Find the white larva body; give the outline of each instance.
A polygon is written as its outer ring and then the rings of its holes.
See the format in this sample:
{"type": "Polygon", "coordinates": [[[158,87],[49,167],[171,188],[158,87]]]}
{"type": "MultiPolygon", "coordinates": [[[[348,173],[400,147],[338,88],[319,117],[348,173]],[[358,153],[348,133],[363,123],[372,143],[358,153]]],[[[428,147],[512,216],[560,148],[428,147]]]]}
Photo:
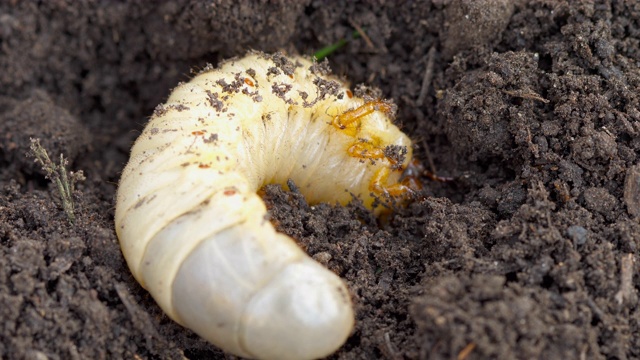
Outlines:
{"type": "Polygon", "coordinates": [[[347,203],[356,195],[369,207],[373,201],[372,186],[383,173],[384,186],[395,183],[411,157],[410,140],[392,124],[388,114],[360,99],[354,98],[344,85],[323,74],[308,59],[251,53],[244,58],[225,62],[217,69],[206,69],[187,83],[178,85],[164,105],[160,106],[133,147],[130,160],[123,172],[117,196],[115,223],[123,252],[132,273],[170,317],[226,351],[243,357],[265,359],[312,359],[329,355],[344,343],[352,330],[354,318],[349,292],[341,279],[306,255],[291,238],[277,232],[267,219],[266,207],[256,192],[262,185],[293,180],[310,203],[325,202],[347,203]],[[394,161],[370,155],[390,145],[410,152],[394,161]],[[365,107],[373,111],[341,118],[354,121],[348,126],[336,126],[337,116],[365,107]]]}

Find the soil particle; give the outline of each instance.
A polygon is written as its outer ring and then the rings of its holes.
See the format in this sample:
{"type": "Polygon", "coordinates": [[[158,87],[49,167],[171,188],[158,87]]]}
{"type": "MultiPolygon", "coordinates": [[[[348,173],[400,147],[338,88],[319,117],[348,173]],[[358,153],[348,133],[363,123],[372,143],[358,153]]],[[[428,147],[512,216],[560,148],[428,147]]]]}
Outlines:
{"type": "Polygon", "coordinates": [[[40,143],[55,162],[61,153],[69,160],[73,162],[80,152],[86,151],[88,147],[88,136],[86,128],[78,119],[63,108],[58,107],[45,92],[35,89],[27,100],[2,99],[5,111],[0,114],[0,161],[7,166],[2,170],[17,174],[23,172],[30,174],[34,172],[44,175],[39,165],[34,163],[33,158],[26,156],[31,144],[30,139],[40,139],[40,143]]]}
{"type": "Polygon", "coordinates": [[[307,252],[346,280],[355,303],[356,329],[334,359],[531,359],[640,359],[640,324],[638,258],[640,239],[638,188],[638,156],[640,152],[640,13],[633,2],[586,1],[496,1],[353,2],[275,2],[188,0],[161,4],[133,1],[95,3],[85,0],[48,2],[8,1],[0,6],[0,191],[0,358],[69,359],[104,358],[183,359],[226,358],[222,352],[169,319],[132,277],[121,254],[113,226],[113,200],[119,175],[145,122],[176,84],[219,60],[242,55],[249,49],[307,54],[352,35],[356,26],[365,30],[370,42],[356,38],[328,58],[334,73],[350,80],[359,94],[393,100],[397,107],[397,122],[415,141],[414,155],[432,172],[457,179],[447,183],[428,182],[416,201],[379,220],[356,202],[344,208],[328,204],[308,205],[291,184],[288,190],[270,186],[263,193],[277,229],[294,237],[307,252]],[[62,154],[71,160],[69,170],[83,170],[87,177],[74,195],[77,223],[70,225],[59,204],[57,190],[26,155],[30,137],[38,137],[53,158],[62,154]],[[453,31],[471,26],[475,31],[453,31]]]}
{"type": "Polygon", "coordinates": [[[457,53],[462,50],[467,50],[473,47],[498,42],[502,33],[507,26],[514,9],[514,2],[506,0],[454,0],[446,3],[444,12],[445,20],[443,29],[440,35],[443,51],[443,57],[449,60],[457,53]]]}
{"type": "Polygon", "coordinates": [[[624,199],[627,209],[628,213],[632,216],[636,217],[640,216],[640,165],[635,165],[628,169],[625,179],[624,195],[624,199]]]}

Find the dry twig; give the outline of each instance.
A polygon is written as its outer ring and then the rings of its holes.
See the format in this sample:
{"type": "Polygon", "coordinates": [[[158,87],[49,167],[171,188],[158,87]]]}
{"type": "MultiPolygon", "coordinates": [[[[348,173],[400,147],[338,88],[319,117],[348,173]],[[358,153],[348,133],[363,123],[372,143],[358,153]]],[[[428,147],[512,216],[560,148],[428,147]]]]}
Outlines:
{"type": "Polygon", "coordinates": [[[46,173],[46,177],[56,184],[61,199],[62,207],[70,223],[74,224],[75,220],[73,197],[76,182],[85,180],[84,174],[81,170],[77,172],[71,172],[67,173],[66,167],[68,162],[61,153],[59,164],[55,164],[49,157],[47,152],[40,143],[40,139],[36,139],[30,138],[31,143],[29,155],[33,156],[35,159],[34,161],[42,166],[42,170],[46,173]]]}
{"type": "Polygon", "coordinates": [[[416,102],[416,106],[422,106],[426,97],[431,84],[431,82],[433,75],[433,71],[435,60],[435,45],[430,48],[430,49],[427,55],[427,61],[424,75],[420,93],[416,102]]]}

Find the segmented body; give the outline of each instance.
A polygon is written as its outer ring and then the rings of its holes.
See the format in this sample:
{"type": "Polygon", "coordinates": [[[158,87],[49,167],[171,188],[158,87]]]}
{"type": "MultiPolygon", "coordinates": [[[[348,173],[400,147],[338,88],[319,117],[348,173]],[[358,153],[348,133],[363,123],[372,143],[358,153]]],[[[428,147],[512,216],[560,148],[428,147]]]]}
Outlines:
{"type": "Polygon", "coordinates": [[[392,122],[393,106],[387,101],[356,98],[344,84],[327,75],[323,67],[300,57],[250,53],[245,58],[226,61],[215,69],[208,67],[191,80],[176,87],[165,104],[158,107],[132,149],[131,158],[122,175],[117,197],[115,222],[123,253],[134,276],[170,317],[228,352],[248,358],[281,359],[308,359],[326,356],[339,348],[352,331],[354,316],[349,292],[340,278],[311,259],[289,237],[275,231],[267,219],[267,211],[256,191],[267,183],[285,184],[291,178],[310,203],[326,202],[346,204],[356,196],[370,208],[376,198],[403,193],[404,187],[398,181],[411,156],[411,142],[392,122]]]}

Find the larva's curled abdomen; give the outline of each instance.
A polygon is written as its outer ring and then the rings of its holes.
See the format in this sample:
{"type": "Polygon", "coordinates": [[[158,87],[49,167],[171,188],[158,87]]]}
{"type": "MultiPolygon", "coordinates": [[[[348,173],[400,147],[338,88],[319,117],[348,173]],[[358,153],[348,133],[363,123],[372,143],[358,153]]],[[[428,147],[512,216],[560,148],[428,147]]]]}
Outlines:
{"type": "Polygon", "coordinates": [[[302,58],[250,53],[244,58],[225,62],[217,69],[207,68],[189,82],[178,86],[164,105],[159,106],[133,148],[131,158],[123,173],[118,192],[115,223],[122,250],[133,274],[169,316],[226,351],[248,358],[273,359],[313,359],[331,354],[345,342],[353,327],[354,315],[348,290],[340,278],[314,261],[299,248],[291,238],[277,232],[266,218],[267,211],[256,191],[266,184],[293,180],[310,203],[325,202],[348,203],[354,195],[370,208],[376,197],[384,198],[402,193],[406,188],[398,182],[411,157],[411,142],[391,121],[393,105],[383,100],[357,98],[340,82],[326,75],[322,67],[302,58]]]}

